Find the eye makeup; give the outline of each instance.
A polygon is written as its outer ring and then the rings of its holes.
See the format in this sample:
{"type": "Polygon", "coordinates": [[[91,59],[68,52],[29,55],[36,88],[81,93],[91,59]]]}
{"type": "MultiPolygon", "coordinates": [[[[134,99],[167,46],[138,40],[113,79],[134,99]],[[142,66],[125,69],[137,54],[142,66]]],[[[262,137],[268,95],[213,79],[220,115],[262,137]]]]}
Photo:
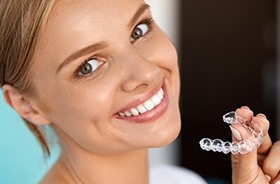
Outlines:
{"type": "Polygon", "coordinates": [[[146,19],[142,20],[139,24],[136,25],[132,31],[130,38],[130,42],[133,43],[137,41],[137,40],[142,38],[143,37],[144,37],[151,32],[153,28],[152,23],[153,25],[154,21],[151,17],[150,19],[146,19]]]}

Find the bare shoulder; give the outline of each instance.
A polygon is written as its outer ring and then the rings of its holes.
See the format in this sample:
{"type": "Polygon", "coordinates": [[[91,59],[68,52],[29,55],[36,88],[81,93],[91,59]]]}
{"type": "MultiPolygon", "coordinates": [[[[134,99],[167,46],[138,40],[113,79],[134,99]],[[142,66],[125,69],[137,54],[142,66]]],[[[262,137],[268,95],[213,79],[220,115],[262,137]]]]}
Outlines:
{"type": "Polygon", "coordinates": [[[40,182],[40,184],[51,184],[49,183],[56,184],[63,184],[65,183],[70,184],[71,182],[69,178],[70,178],[68,173],[65,167],[59,159],[43,178],[40,182]]]}

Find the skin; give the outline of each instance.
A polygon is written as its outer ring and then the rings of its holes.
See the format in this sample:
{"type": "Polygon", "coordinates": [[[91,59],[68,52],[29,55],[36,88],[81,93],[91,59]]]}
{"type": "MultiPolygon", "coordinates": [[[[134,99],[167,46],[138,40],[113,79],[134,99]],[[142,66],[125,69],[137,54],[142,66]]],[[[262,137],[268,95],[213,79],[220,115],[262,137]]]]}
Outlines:
{"type": "Polygon", "coordinates": [[[51,109],[47,112],[44,111],[47,123],[51,123],[54,128],[62,134],[70,137],[73,141],[89,151],[100,154],[122,153],[131,150],[170,143],[178,134],[180,127],[178,103],[179,93],[179,76],[176,51],[171,43],[162,31],[153,22],[151,31],[133,43],[129,42],[134,27],[144,20],[152,17],[150,12],[147,8],[131,27],[127,26],[134,14],[144,2],[137,0],[121,2],[117,1],[99,1],[85,0],[83,1],[59,1],[54,10],[53,16],[50,20],[42,33],[42,38],[39,42],[37,51],[34,75],[36,79],[35,87],[38,91],[40,102],[45,109],[51,109]],[[168,110],[161,117],[151,122],[139,123],[133,123],[115,118],[114,114],[120,111],[128,104],[144,96],[165,82],[169,100],[168,110]],[[81,56],[64,67],[57,73],[57,70],[65,58],[80,49],[99,42],[106,42],[107,46],[100,50],[81,56]],[[93,56],[105,63],[93,75],[83,77],[75,76],[75,72],[83,62],[93,56]],[[160,138],[154,141],[155,134],[160,138]],[[123,4],[127,5],[129,11],[123,4]],[[118,17],[113,20],[112,17],[118,17]]]}
{"type": "MultiPolygon", "coordinates": [[[[249,109],[246,105],[236,110],[237,115],[241,116],[251,122],[251,126],[255,128],[255,130],[263,130],[264,137],[262,143],[259,148],[252,151],[244,155],[236,154],[238,155],[231,155],[232,167],[232,178],[233,184],[244,184],[248,183],[255,184],[260,184],[258,183],[266,184],[280,182],[280,173],[279,175],[280,167],[280,161],[279,157],[280,153],[280,141],[275,142],[277,143],[272,144],[270,137],[268,133],[269,127],[269,122],[264,114],[258,114],[254,117],[253,111],[249,109]]],[[[246,138],[250,136],[246,131],[237,127],[243,138],[246,138]]],[[[233,135],[233,140],[237,140],[236,139],[233,135]]]]}
{"type": "Polygon", "coordinates": [[[175,48],[167,37],[154,22],[150,23],[147,33],[135,41],[131,41],[131,35],[136,26],[147,19],[152,19],[150,9],[146,8],[131,22],[136,13],[146,2],[139,0],[127,0],[123,1],[115,0],[98,1],[88,0],[60,0],[55,6],[46,25],[41,32],[34,58],[33,81],[36,91],[35,96],[25,97],[24,99],[31,110],[21,114],[31,121],[38,124],[50,124],[59,135],[62,148],[62,156],[56,165],[42,183],[51,183],[59,181],[70,183],[74,181],[78,183],[132,183],[147,183],[147,148],[167,145],[177,137],[180,130],[180,119],[178,103],[179,95],[179,76],[177,56],[175,48]],[[140,99],[157,89],[164,84],[168,101],[168,105],[165,111],[160,116],[147,121],[138,123],[125,119],[116,119],[115,114],[134,101],[140,99]],[[76,72],[83,63],[93,56],[97,59],[100,66],[92,75],[78,76],[76,72]],[[78,57],[62,67],[61,66],[65,59],[79,50],[101,42],[106,42],[105,46],[101,46],[97,50],[78,55],[78,57]]]}
{"type": "MultiPolygon", "coordinates": [[[[166,36],[154,22],[147,24],[149,31],[136,40],[131,41],[131,35],[136,27],[144,21],[152,18],[150,10],[146,8],[140,14],[136,13],[145,3],[141,0],[103,0],[99,1],[91,0],[60,0],[54,6],[47,24],[41,31],[33,61],[32,80],[35,91],[31,96],[18,93],[12,86],[3,85],[3,93],[6,100],[21,116],[38,125],[51,125],[59,136],[62,150],[62,154],[58,161],[41,183],[98,183],[131,184],[148,184],[147,148],[165,146],[170,143],[178,136],[180,129],[180,117],[178,103],[180,87],[178,64],[175,48],[166,36]],[[128,118],[117,118],[117,114],[130,104],[158,90],[163,84],[168,103],[165,110],[154,118],[139,122],[134,121],[128,118]],[[99,66],[91,75],[81,76],[77,74],[81,65],[93,57],[99,66]],[[81,54],[65,64],[64,60],[81,49],[100,42],[106,43],[94,50],[81,54]],[[131,22],[135,14],[139,16],[131,22]]],[[[260,172],[269,173],[271,162],[278,163],[279,145],[272,148],[271,142],[265,141],[265,150],[258,153],[263,156],[264,164],[261,168],[255,159],[257,153],[233,157],[233,183],[250,183],[254,181],[264,181],[264,174],[257,174],[242,181],[244,171],[258,173],[258,168],[260,172]],[[246,163],[254,165],[247,170],[246,163]]],[[[279,175],[279,167],[273,170],[275,180],[279,175]]],[[[264,124],[264,129],[268,138],[268,125],[264,124]]],[[[241,114],[247,110],[241,109],[241,114]]]]}

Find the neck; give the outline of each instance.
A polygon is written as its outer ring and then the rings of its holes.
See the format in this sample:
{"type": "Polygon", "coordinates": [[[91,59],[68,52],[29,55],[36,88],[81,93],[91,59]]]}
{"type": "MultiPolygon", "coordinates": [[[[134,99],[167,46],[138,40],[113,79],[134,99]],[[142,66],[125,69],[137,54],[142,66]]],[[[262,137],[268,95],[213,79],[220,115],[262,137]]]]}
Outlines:
{"type": "Polygon", "coordinates": [[[138,150],[130,151],[125,153],[110,155],[97,155],[86,151],[82,149],[73,151],[65,148],[62,145],[62,152],[61,157],[59,161],[65,168],[69,175],[70,180],[74,180],[76,184],[77,183],[110,184],[148,184],[148,172],[147,153],[147,149],[138,150]]]}

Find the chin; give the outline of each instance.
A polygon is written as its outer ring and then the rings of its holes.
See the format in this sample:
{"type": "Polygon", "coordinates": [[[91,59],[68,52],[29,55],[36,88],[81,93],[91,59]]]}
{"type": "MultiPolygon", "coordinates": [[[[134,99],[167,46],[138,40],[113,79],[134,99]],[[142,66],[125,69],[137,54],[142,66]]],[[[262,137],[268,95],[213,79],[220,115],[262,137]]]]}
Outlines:
{"type": "MultiPolygon", "coordinates": [[[[180,117],[179,117],[174,120],[173,118],[172,125],[173,126],[169,126],[164,130],[160,130],[154,137],[153,141],[151,141],[155,144],[151,146],[154,147],[162,147],[170,144],[175,141],[178,137],[180,133],[181,127],[181,122],[180,117]]],[[[170,124],[169,122],[168,124],[170,124]]]]}

